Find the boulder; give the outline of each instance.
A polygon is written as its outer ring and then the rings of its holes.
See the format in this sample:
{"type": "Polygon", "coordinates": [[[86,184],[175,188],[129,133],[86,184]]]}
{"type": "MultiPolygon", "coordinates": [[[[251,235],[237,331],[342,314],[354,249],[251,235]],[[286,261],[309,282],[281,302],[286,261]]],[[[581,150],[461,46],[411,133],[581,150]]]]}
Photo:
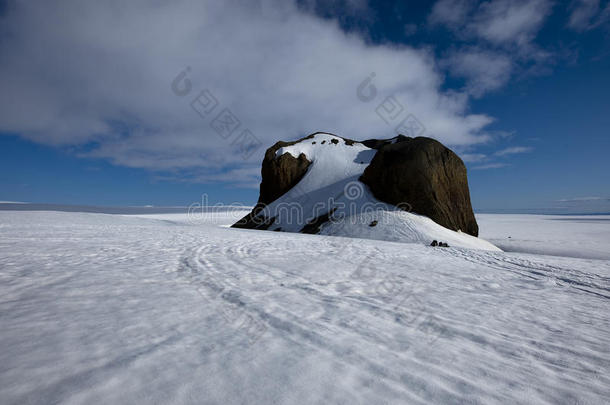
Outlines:
{"type": "Polygon", "coordinates": [[[429,217],[438,224],[456,231],[460,230],[474,236],[478,236],[478,226],[472,209],[469,192],[466,168],[463,162],[456,154],[436,140],[425,137],[412,138],[400,136],[393,143],[374,141],[378,151],[360,178],[370,189],[374,196],[381,201],[398,206],[408,205],[412,212],[429,217]]]}
{"type": "Polygon", "coordinates": [[[306,173],[311,163],[303,153],[297,158],[288,153],[278,156],[275,154],[280,148],[290,146],[302,141],[313,138],[314,134],[296,141],[290,142],[279,141],[267,149],[262,164],[261,173],[262,179],[258,201],[252,212],[231,226],[238,228],[257,229],[265,230],[274,223],[268,220],[263,222],[254,220],[256,216],[265,206],[279,198],[297,184],[306,173]]]}
{"type": "MultiPolygon", "coordinates": [[[[391,139],[362,141],[364,145],[377,150],[376,154],[359,179],[370,188],[372,193],[378,200],[404,208],[406,205],[413,212],[430,218],[437,223],[452,230],[459,230],[474,236],[478,236],[478,228],[471,205],[465,165],[457,155],[437,141],[430,138],[422,137],[412,138],[400,135],[391,139]]],[[[273,225],[275,220],[273,213],[257,216],[264,207],[281,197],[298,183],[306,173],[311,163],[304,154],[295,157],[288,153],[276,157],[276,152],[281,148],[305,141],[315,137],[317,133],[293,142],[278,142],[268,149],[262,162],[260,192],[258,202],[252,212],[232,226],[240,228],[267,229],[273,225]]],[[[301,232],[317,233],[323,223],[328,222],[328,214],[324,214],[304,225],[301,232]]],[[[355,141],[337,136],[348,146],[354,145],[355,141]]],[[[339,143],[330,141],[327,147],[336,148],[339,143]]]]}
{"type": "Polygon", "coordinates": [[[261,172],[262,178],[258,203],[263,204],[269,204],[284,194],[300,181],[305,174],[311,162],[302,153],[297,159],[288,153],[276,157],[276,153],[280,148],[290,146],[302,141],[314,137],[311,135],[298,141],[290,142],[279,141],[266,151],[262,164],[261,172]]]}

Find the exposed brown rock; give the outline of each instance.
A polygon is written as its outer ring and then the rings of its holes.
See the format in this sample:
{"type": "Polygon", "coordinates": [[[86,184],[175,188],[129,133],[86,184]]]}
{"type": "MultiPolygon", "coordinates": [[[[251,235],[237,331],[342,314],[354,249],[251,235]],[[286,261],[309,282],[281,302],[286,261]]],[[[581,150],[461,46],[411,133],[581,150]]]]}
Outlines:
{"type": "Polygon", "coordinates": [[[258,215],[261,211],[263,207],[257,205],[251,212],[232,225],[232,227],[237,228],[250,229],[263,230],[267,230],[275,221],[275,217],[267,217],[263,215],[259,216],[258,215]]]}
{"type": "Polygon", "coordinates": [[[276,157],[276,153],[280,148],[293,145],[303,140],[313,138],[313,134],[295,142],[286,142],[280,141],[275,144],[266,151],[261,170],[262,180],[260,187],[260,193],[258,203],[267,205],[275,200],[284,194],[300,181],[305,174],[311,162],[302,153],[297,159],[288,153],[276,157]]]}
{"type": "Polygon", "coordinates": [[[392,143],[393,141],[400,142],[408,138],[409,137],[407,137],[403,135],[398,135],[397,137],[389,139],[371,139],[363,141],[361,143],[370,148],[379,150],[381,147],[392,143]]]}
{"type": "MultiPolygon", "coordinates": [[[[445,227],[478,236],[478,228],[471,205],[466,171],[466,167],[457,155],[437,141],[426,137],[411,138],[400,135],[395,138],[387,140],[370,140],[361,142],[367,146],[378,150],[370,164],[365,170],[360,180],[369,186],[374,196],[381,201],[398,206],[408,204],[413,212],[426,216],[445,227]]],[[[274,222],[273,213],[260,212],[263,208],[283,195],[298,183],[306,173],[311,163],[303,153],[297,159],[288,153],[276,157],[277,150],[314,137],[317,133],[293,142],[278,142],[267,150],[262,165],[262,178],[258,203],[251,213],[232,226],[253,229],[268,229],[274,222]]],[[[329,219],[331,212],[314,219],[306,224],[301,231],[305,233],[317,233],[321,225],[329,219]]],[[[336,136],[344,141],[346,145],[353,145],[355,141],[336,136]]]]}
{"type": "Polygon", "coordinates": [[[367,184],[377,199],[394,205],[409,204],[414,212],[428,217],[444,227],[465,232],[478,237],[478,227],[471,205],[465,165],[456,154],[434,139],[423,137],[412,138],[400,137],[397,142],[381,144],[378,140],[378,151],[359,180],[367,184]]]}
{"type": "Polygon", "coordinates": [[[278,141],[272,147],[268,148],[263,159],[261,171],[262,179],[258,202],[252,211],[233,225],[231,227],[251,229],[267,229],[274,221],[268,222],[270,219],[263,217],[257,217],[263,208],[267,205],[283,195],[299,182],[306,172],[311,163],[304,154],[300,154],[298,158],[293,157],[290,153],[286,153],[280,156],[276,156],[276,152],[281,148],[293,145],[304,140],[313,138],[315,133],[299,140],[291,142],[278,141]]]}
{"type": "MultiPolygon", "coordinates": [[[[297,158],[287,153],[276,157],[276,153],[280,148],[290,146],[305,140],[315,138],[313,137],[321,132],[317,132],[304,138],[290,142],[279,141],[266,150],[261,169],[262,181],[260,185],[260,192],[257,205],[267,205],[280,197],[297,184],[306,173],[311,163],[303,153],[297,158]]],[[[355,141],[331,134],[328,134],[343,140],[349,146],[353,145],[355,141]]],[[[333,139],[332,142],[337,144],[338,140],[333,139]]]]}

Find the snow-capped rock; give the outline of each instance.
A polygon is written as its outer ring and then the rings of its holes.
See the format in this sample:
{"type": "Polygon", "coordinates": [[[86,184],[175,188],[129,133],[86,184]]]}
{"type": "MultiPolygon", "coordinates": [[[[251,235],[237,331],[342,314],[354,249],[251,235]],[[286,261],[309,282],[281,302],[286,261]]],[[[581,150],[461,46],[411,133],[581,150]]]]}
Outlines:
{"type": "MultiPolygon", "coordinates": [[[[261,191],[258,204],[251,213],[232,226],[240,228],[319,234],[428,244],[435,239],[447,242],[453,247],[500,250],[491,244],[464,232],[476,233],[477,229],[469,199],[465,168],[461,173],[458,163],[464,166],[460,159],[441,144],[428,138],[409,138],[401,136],[388,140],[374,140],[358,142],[327,133],[316,133],[295,142],[279,142],[267,150],[263,161],[261,191]],[[378,159],[377,155],[387,156],[386,148],[391,148],[389,154],[409,150],[413,155],[413,147],[402,147],[413,142],[417,149],[421,143],[423,153],[429,160],[422,163],[419,151],[415,153],[419,163],[428,165],[412,176],[416,181],[409,183],[405,178],[411,174],[403,171],[394,188],[387,186],[389,176],[379,174],[380,184],[374,183],[374,173],[378,173],[385,159],[378,159]],[[397,191],[406,184],[421,188],[422,192],[418,194],[418,189],[408,191],[407,196],[417,195],[420,199],[413,199],[419,211],[415,211],[409,199],[397,201],[397,191]],[[427,212],[440,212],[445,216],[432,219],[421,214],[422,208],[427,208],[426,202],[433,208],[427,212]],[[376,198],[377,194],[387,196],[378,190],[382,184],[390,191],[391,203],[376,198]],[[439,224],[443,219],[453,230],[439,224]],[[453,198],[460,196],[456,201],[442,201],[453,198]],[[366,184],[371,184],[375,192],[366,184]]],[[[390,170],[396,170],[396,155],[392,155],[390,170]]],[[[409,170],[415,170],[412,164],[409,170]]]]}

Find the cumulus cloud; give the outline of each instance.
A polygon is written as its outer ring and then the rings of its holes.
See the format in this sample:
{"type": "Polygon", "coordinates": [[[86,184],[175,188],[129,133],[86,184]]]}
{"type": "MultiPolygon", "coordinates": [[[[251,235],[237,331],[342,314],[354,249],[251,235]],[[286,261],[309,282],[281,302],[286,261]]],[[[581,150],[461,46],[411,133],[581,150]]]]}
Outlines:
{"type": "Polygon", "coordinates": [[[451,145],[467,145],[485,141],[484,127],[493,120],[486,115],[468,113],[468,99],[459,93],[441,91],[442,77],[430,52],[403,46],[367,45],[361,37],[341,31],[334,21],[320,19],[288,2],[261,3],[233,0],[224,2],[176,1],[116,1],[94,2],[48,0],[15,3],[2,18],[0,79],[1,89],[0,130],[46,144],[75,146],[81,156],[103,157],[119,165],[180,173],[185,172],[204,181],[226,180],[230,172],[258,181],[254,170],[240,171],[258,166],[265,148],[279,139],[292,139],[321,129],[356,139],[392,136],[396,125],[387,125],[376,112],[376,108],[387,96],[393,96],[426,127],[426,134],[451,145]],[[209,124],[224,107],[230,110],[241,124],[234,134],[223,138],[209,124]],[[206,88],[219,105],[209,116],[201,117],[189,104],[206,88]],[[264,145],[249,156],[236,139],[246,128],[264,145]],[[356,96],[357,87],[374,71],[375,99],[365,102],[356,96]],[[187,68],[186,76],[192,91],[181,97],[170,90],[173,79],[187,68]]]}

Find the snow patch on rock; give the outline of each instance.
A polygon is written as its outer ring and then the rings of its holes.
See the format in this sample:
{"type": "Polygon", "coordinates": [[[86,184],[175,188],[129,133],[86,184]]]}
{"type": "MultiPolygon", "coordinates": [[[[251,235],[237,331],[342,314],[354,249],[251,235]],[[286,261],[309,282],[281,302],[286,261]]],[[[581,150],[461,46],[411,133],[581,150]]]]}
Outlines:
{"type": "Polygon", "coordinates": [[[366,185],[358,180],[375,155],[377,151],[358,142],[348,143],[341,137],[326,133],[318,133],[295,144],[278,149],[276,157],[288,153],[296,158],[303,153],[312,163],[305,175],[296,186],[266,207],[259,215],[274,219],[273,223],[268,229],[272,231],[297,232],[302,231],[304,223],[332,212],[328,222],[323,223],[319,230],[319,234],[425,244],[429,245],[432,240],[440,240],[448,243],[452,247],[500,251],[497,247],[486,241],[466,234],[448,229],[423,216],[408,212],[398,207],[381,202],[374,197],[366,185]],[[373,220],[379,221],[375,227],[369,226],[373,220]]]}

